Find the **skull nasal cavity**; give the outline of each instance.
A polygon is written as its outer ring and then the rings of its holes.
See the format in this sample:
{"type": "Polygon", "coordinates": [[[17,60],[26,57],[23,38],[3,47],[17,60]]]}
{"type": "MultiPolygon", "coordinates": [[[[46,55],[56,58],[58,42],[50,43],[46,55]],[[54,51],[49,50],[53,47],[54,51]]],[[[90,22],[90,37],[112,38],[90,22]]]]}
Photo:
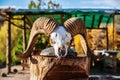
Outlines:
{"type": "Polygon", "coordinates": [[[59,50],[61,50],[65,48],[66,47],[63,46],[59,47],[59,50]]]}

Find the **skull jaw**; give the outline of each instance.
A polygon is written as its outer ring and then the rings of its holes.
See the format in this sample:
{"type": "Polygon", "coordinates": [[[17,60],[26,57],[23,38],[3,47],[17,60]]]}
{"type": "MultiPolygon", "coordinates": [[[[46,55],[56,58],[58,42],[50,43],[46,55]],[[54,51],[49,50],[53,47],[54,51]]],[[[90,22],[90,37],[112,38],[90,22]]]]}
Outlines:
{"type": "Polygon", "coordinates": [[[68,50],[69,49],[58,49],[55,53],[55,54],[58,58],[62,58],[67,56],[68,50]]]}

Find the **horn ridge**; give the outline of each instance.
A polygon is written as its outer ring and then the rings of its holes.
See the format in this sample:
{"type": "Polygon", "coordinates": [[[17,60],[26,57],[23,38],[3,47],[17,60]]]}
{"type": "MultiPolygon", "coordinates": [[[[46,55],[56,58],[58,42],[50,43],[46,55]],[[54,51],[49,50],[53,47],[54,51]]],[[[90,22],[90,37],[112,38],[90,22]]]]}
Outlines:
{"type": "Polygon", "coordinates": [[[40,34],[44,33],[45,35],[49,36],[50,34],[50,32],[51,34],[56,27],[57,27],[58,23],[56,22],[52,19],[50,19],[46,17],[41,17],[37,19],[33,24],[30,34],[30,36],[28,44],[26,49],[23,53],[25,54],[16,54],[17,57],[21,59],[26,59],[31,56],[31,54],[35,45],[35,43],[38,38],[37,36],[40,34]]]}
{"type": "Polygon", "coordinates": [[[72,36],[74,36],[78,34],[87,34],[85,33],[86,31],[85,32],[86,28],[84,24],[84,21],[82,19],[74,17],[75,18],[70,18],[64,22],[64,27],[65,25],[66,29],[69,33],[71,33],[72,36]]]}
{"type": "Polygon", "coordinates": [[[86,28],[83,20],[79,18],[73,17],[75,18],[70,18],[64,22],[64,25],[66,29],[72,36],[73,37],[78,34],[82,35],[81,36],[80,40],[81,38],[81,41],[82,47],[84,51],[87,55],[91,54],[92,52],[89,47],[88,44],[88,42],[86,36],[86,28]],[[82,45],[82,43],[83,43],[83,44],[82,45]]]}

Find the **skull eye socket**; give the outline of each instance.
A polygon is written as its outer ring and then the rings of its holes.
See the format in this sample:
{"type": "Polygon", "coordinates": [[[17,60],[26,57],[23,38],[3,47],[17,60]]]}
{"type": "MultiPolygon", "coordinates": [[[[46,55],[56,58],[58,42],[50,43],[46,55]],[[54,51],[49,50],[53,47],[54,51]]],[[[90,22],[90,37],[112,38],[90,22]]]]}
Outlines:
{"type": "Polygon", "coordinates": [[[51,39],[50,40],[50,44],[56,44],[56,42],[51,39]]]}
{"type": "Polygon", "coordinates": [[[71,42],[66,42],[66,45],[69,45],[70,43],[71,42]]]}
{"type": "Polygon", "coordinates": [[[54,44],[57,42],[53,41],[50,43],[54,44]]]}

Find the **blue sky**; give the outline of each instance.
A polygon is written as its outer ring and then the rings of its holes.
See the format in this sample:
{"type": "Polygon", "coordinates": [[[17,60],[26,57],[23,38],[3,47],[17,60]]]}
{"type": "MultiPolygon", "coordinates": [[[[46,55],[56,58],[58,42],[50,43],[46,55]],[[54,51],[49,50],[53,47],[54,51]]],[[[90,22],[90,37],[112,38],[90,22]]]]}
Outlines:
{"type": "MultiPolygon", "coordinates": [[[[61,4],[62,8],[103,8],[116,9],[120,9],[120,0],[53,0],[54,2],[59,3],[61,4]]],[[[30,2],[30,0],[0,0],[0,8],[12,7],[17,9],[22,8],[27,8],[27,7],[30,2]]],[[[46,2],[49,0],[41,0],[46,2]]],[[[37,3],[37,0],[33,0],[36,1],[37,3]]],[[[45,8],[45,7],[46,6],[42,7],[45,8]]]]}

